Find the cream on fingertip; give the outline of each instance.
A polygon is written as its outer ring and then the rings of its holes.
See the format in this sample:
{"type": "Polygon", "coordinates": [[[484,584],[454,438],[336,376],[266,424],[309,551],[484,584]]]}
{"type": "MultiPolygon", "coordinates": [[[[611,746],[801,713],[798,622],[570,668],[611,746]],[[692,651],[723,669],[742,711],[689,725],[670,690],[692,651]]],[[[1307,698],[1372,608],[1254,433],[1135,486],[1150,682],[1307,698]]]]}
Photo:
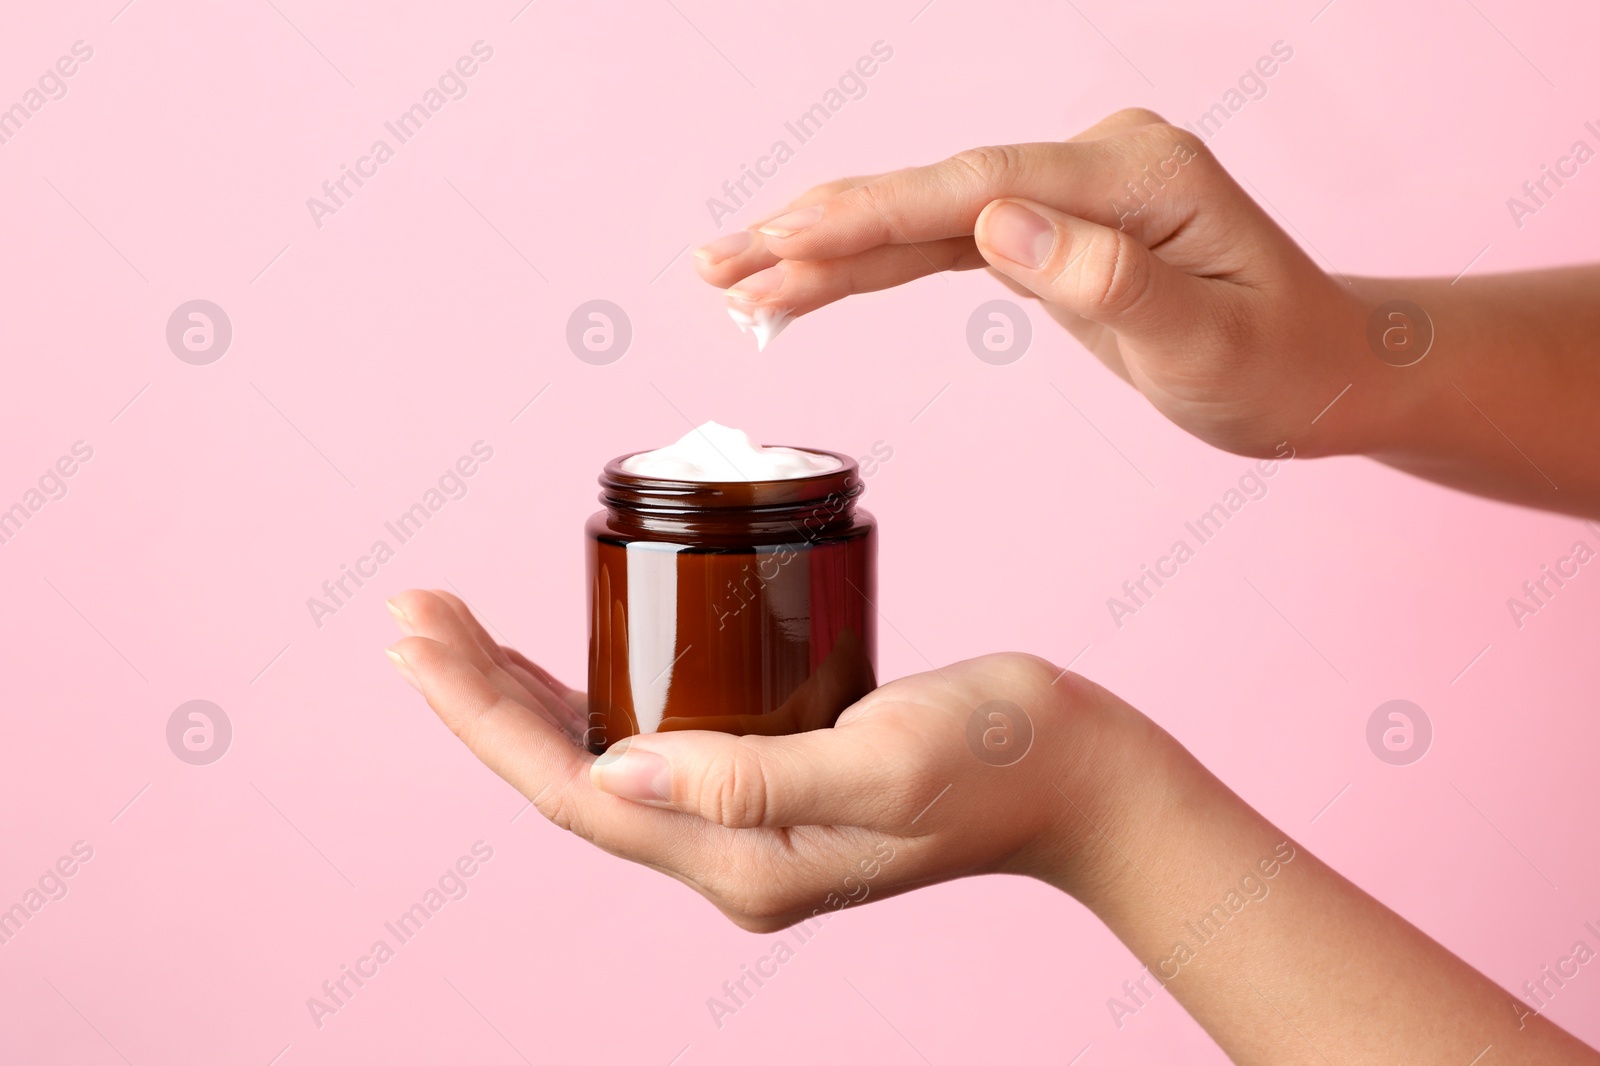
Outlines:
{"type": "Polygon", "coordinates": [[[753,334],[756,340],[758,352],[763,351],[789,323],[794,315],[788,309],[760,307],[748,312],[735,307],[729,307],[727,311],[742,333],[753,334]]]}

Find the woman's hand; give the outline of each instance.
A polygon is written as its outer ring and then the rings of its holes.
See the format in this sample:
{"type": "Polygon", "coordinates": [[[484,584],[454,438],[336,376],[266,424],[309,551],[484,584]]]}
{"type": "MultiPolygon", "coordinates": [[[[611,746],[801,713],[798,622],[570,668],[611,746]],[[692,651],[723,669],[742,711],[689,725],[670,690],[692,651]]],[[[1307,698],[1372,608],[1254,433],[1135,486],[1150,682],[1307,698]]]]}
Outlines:
{"type": "Polygon", "coordinates": [[[699,249],[697,267],[707,282],[727,289],[730,310],[749,319],[787,320],[854,293],[886,288],[938,271],[987,266],[1015,291],[1036,298],[1104,363],[1137,387],[1172,421],[1218,447],[1247,455],[1270,456],[1281,441],[1293,440],[1303,455],[1370,448],[1379,413],[1369,407],[1313,429],[1312,422],[1346,386],[1387,369],[1363,345],[1368,306],[1320,270],[1232,179],[1195,135],[1139,109],[1121,111],[1069,141],[989,147],[965,151],[942,163],[818,186],[784,213],[699,249]]]}
{"type": "Polygon", "coordinates": [[[583,749],[584,699],[515,652],[497,645],[453,595],[410,591],[390,603],[407,636],[389,651],[398,668],[469,748],[557,824],[618,855],[653,867],[694,888],[745,930],[770,931],[938,881],[991,871],[1033,874],[1081,900],[1137,955],[1146,970],[1113,996],[1117,1026],[1165,986],[1238,1063],[1469,1061],[1492,1045],[1497,1063],[1595,1063],[1597,1056],[1311,856],[1232,793],[1159,728],[1105,690],[1030,655],[991,655],[890,683],[848,709],[835,727],[779,738],[690,731],[634,736],[597,760],[583,749]]]}
{"type": "Polygon", "coordinates": [[[446,592],[408,591],[390,602],[406,637],[389,654],[457,737],[555,823],[624,858],[653,867],[691,886],[746,930],[776,930],[819,913],[959,876],[996,871],[1030,873],[1069,883],[1088,872],[1074,868],[1075,840],[1104,816],[1095,797],[1108,794],[1116,761],[1107,755],[1106,726],[1138,717],[1107,692],[1034,656],[1009,654],[987,656],[887,684],[846,711],[835,727],[784,737],[737,736],[699,731],[647,734],[620,742],[597,760],[580,743],[586,726],[583,696],[491,638],[460,601],[446,592]]]}
{"type": "Polygon", "coordinates": [[[695,253],[702,278],[725,290],[734,319],[766,336],[789,320],[849,295],[891,287],[934,272],[986,267],[1011,289],[1040,303],[1106,365],[1138,388],[1167,418],[1201,439],[1232,452],[1267,458],[1287,442],[1298,456],[1361,453],[1422,477],[1482,495],[1589,517],[1600,516],[1600,469],[1587,428],[1600,408],[1599,266],[1584,266],[1520,274],[1409,279],[1331,278],[1242,190],[1194,134],[1135,108],[1117,113],[1069,141],[978,148],[937,164],[817,186],[780,215],[711,242],[695,253]]]}

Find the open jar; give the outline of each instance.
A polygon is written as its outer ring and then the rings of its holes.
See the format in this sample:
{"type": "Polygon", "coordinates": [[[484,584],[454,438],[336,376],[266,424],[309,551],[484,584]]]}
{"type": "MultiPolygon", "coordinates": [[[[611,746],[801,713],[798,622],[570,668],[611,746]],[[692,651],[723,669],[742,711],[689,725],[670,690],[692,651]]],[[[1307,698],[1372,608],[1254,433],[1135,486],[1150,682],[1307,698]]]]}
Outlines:
{"type": "Polygon", "coordinates": [[[739,734],[788,734],[832,725],[843,710],[876,687],[875,520],[855,505],[864,487],[855,461],[839,453],[802,449],[838,461],[835,470],[776,480],[686,481],[628,473],[623,455],[607,464],[599,480],[603,506],[586,524],[587,571],[590,588],[589,749],[597,753],[623,737],[656,730],[710,729],[739,734]]]}

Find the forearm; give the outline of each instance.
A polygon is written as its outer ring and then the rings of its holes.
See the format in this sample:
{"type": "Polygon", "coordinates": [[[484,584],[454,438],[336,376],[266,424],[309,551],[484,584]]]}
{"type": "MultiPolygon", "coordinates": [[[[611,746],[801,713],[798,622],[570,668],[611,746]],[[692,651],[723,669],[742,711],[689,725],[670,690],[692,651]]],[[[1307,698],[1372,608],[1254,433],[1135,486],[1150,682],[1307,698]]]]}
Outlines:
{"type": "MultiPolygon", "coordinates": [[[[1600,463],[1596,457],[1596,432],[1600,425],[1600,265],[1523,273],[1449,279],[1353,279],[1351,290],[1363,315],[1390,300],[1409,300],[1425,311],[1432,329],[1431,349],[1414,365],[1395,367],[1372,351],[1364,323],[1350,330],[1362,370],[1329,419],[1351,434],[1347,447],[1415,475],[1484,496],[1587,517],[1600,517],[1600,463]]],[[[1423,339],[1429,326],[1395,318],[1393,339],[1423,339]]],[[[1403,361],[1406,355],[1389,353],[1390,361],[1403,361]]]]}
{"type": "Polygon", "coordinates": [[[1078,847],[1055,882],[1087,904],[1150,970],[1143,999],[1163,985],[1237,1063],[1471,1062],[1492,1044],[1496,1063],[1600,1062],[1600,1056],[1551,1024],[1310,854],[1242,801],[1164,733],[1146,729],[1139,754],[1129,759],[1124,796],[1109,806],[1084,796],[1063,805],[1063,836],[1078,847]]]}

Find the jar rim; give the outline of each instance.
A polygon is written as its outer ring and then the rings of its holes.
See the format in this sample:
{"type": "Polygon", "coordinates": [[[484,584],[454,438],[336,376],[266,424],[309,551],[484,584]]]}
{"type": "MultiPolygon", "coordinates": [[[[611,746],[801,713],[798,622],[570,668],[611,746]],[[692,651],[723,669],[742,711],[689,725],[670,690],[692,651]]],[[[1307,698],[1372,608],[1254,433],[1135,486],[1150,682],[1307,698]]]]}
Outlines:
{"type": "Polygon", "coordinates": [[[598,480],[603,490],[599,500],[608,507],[680,513],[688,511],[717,510],[763,511],[801,508],[840,494],[853,500],[863,489],[856,460],[842,453],[820,448],[794,447],[801,451],[838,460],[839,467],[798,477],[741,481],[700,481],[639,475],[624,470],[621,463],[649,449],[620,455],[606,463],[598,480]]]}

